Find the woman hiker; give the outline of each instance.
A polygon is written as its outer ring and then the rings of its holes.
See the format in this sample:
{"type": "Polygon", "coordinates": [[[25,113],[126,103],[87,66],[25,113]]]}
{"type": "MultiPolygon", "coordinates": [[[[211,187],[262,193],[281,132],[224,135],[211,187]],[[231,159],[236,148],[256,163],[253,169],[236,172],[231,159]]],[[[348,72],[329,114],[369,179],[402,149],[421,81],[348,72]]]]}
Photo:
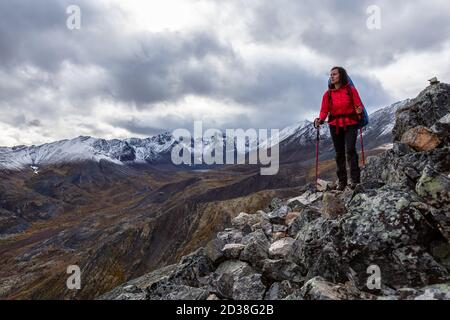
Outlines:
{"type": "Polygon", "coordinates": [[[329,89],[324,93],[319,117],[314,120],[314,126],[317,128],[324,123],[329,113],[328,123],[336,155],[337,174],[339,182],[336,190],[344,190],[347,185],[347,178],[346,161],[350,169],[351,183],[350,188],[354,189],[356,184],[360,183],[360,171],[356,144],[358,129],[358,123],[363,111],[363,105],[355,87],[350,84],[346,70],[341,67],[332,67],[330,74],[330,78],[329,89]]]}

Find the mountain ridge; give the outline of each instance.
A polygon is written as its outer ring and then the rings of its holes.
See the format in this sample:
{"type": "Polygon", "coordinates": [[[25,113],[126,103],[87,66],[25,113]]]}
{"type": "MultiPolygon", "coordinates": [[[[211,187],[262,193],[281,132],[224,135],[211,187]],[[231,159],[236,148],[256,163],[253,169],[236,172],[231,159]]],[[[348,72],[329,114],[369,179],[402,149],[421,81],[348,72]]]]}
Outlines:
{"type": "MultiPolygon", "coordinates": [[[[178,143],[169,131],[147,138],[137,138],[115,139],[108,140],[89,136],[80,136],[73,139],[66,139],[40,145],[27,146],[23,145],[11,147],[0,147],[0,170],[22,170],[30,167],[34,172],[38,171],[39,166],[84,161],[88,160],[97,161],[105,160],[120,165],[147,163],[154,164],[170,162],[169,157],[172,148],[178,143]]],[[[297,146],[305,145],[315,141],[316,130],[310,120],[304,120],[280,130],[278,142],[281,145],[295,144],[297,146]]],[[[370,115],[371,121],[363,133],[363,138],[374,132],[380,135],[390,135],[392,118],[396,109],[400,108],[409,102],[409,98],[380,109],[370,115]]],[[[274,141],[271,136],[259,146],[247,144],[245,153],[251,152],[267,146],[273,147],[274,141]]],[[[331,138],[329,130],[321,130],[320,140],[328,140],[328,146],[331,138]]],[[[213,148],[213,139],[202,139],[205,148],[213,148]]],[[[227,138],[224,132],[222,140],[224,144],[227,138]]],[[[188,149],[192,150],[192,142],[188,149]]],[[[234,153],[238,152],[235,145],[234,153]]]]}

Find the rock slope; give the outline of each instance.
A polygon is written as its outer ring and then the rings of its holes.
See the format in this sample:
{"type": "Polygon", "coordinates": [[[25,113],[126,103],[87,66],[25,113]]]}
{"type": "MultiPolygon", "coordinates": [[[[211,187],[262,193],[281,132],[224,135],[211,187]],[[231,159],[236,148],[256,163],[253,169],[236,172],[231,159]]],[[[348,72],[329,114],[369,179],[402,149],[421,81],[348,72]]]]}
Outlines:
{"type": "Polygon", "coordinates": [[[337,299],[450,299],[450,163],[448,138],[450,113],[450,85],[442,83],[430,86],[398,110],[393,130],[393,148],[379,155],[369,157],[362,171],[362,183],[355,188],[342,191],[332,190],[332,183],[321,181],[318,187],[307,185],[304,193],[295,198],[283,199],[274,198],[269,206],[251,214],[243,212],[232,220],[232,226],[220,232],[209,244],[182,258],[179,263],[153,272],[119,287],[104,295],[99,299],[250,299],[263,300],[286,299],[290,300],[337,299]]]}

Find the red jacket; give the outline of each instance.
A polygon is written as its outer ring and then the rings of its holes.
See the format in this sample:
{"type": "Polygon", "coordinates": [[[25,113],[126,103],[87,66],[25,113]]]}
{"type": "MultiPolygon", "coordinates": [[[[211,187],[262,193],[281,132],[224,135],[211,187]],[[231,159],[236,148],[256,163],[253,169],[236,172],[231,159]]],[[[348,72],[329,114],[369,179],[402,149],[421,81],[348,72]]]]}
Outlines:
{"type": "Polygon", "coordinates": [[[340,127],[344,127],[344,131],[347,125],[358,124],[358,118],[356,115],[356,108],[360,106],[364,108],[358,92],[354,86],[348,84],[338,89],[330,89],[332,102],[330,108],[329,94],[328,90],[324,93],[319,117],[322,123],[330,113],[328,124],[336,126],[336,133],[338,133],[340,127]],[[349,86],[351,90],[353,98],[353,104],[348,90],[349,86]]]}

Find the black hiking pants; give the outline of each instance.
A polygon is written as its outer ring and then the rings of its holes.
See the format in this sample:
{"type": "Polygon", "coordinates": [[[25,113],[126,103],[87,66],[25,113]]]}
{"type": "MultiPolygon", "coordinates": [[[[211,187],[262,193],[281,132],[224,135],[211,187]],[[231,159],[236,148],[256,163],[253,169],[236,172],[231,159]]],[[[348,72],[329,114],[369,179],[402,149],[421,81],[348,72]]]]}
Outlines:
{"type": "Polygon", "coordinates": [[[336,154],[337,175],[340,183],[347,184],[347,176],[346,161],[350,169],[351,183],[360,183],[360,172],[358,156],[356,149],[357,134],[359,129],[357,124],[353,125],[347,125],[347,130],[344,131],[344,128],[340,127],[336,135],[336,126],[332,125],[329,125],[330,131],[336,154]]]}

